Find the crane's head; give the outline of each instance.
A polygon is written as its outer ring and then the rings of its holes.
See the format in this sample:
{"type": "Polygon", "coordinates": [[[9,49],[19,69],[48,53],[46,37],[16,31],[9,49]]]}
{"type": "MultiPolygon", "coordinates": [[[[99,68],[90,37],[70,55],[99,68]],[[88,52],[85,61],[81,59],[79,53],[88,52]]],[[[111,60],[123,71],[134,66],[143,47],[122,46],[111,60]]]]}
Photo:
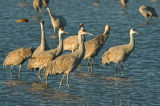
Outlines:
{"type": "Polygon", "coordinates": [[[45,24],[44,23],[43,19],[42,21],[40,21],[41,24],[45,24]]]}
{"type": "Polygon", "coordinates": [[[83,27],[84,23],[80,23],[80,28],[83,27]]]}
{"type": "Polygon", "coordinates": [[[107,24],[106,23],[105,29],[103,34],[105,34],[105,35],[109,33],[110,29],[110,26],[107,24]]]}
{"type": "Polygon", "coordinates": [[[86,32],[86,31],[82,26],[79,32],[80,33],[84,35],[84,34],[93,35],[92,33],[86,32]]]}
{"type": "Polygon", "coordinates": [[[136,32],[134,28],[131,28],[130,30],[130,34],[135,34],[133,33],[138,34],[140,33],[136,32]]]}
{"type": "Polygon", "coordinates": [[[67,34],[69,32],[63,31],[65,30],[61,27],[60,29],[59,27],[59,34],[67,34]]]}

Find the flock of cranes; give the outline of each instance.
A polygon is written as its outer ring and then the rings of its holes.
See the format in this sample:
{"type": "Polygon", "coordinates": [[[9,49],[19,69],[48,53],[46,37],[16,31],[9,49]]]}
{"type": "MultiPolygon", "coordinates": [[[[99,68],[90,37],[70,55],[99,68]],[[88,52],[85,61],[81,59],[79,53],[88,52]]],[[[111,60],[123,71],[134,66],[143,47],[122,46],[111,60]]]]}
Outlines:
{"type": "MultiPolygon", "coordinates": [[[[80,24],[80,28],[78,32],[78,35],[69,36],[69,37],[63,40],[63,35],[69,33],[65,31],[64,30],[64,26],[66,26],[66,19],[62,20],[58,17],[53,16],[48,6],[49,0],[33,0],[33,6],[37,11],[37,12],[41,9],[43,5],[46,7],[50,17],[54,32],[55,35],[57,27],[59,29],[58,33],[59,41],[57,48],[51,49],[48,46],[45,36],[44,25],[44,21],[40,21],[41,31],[41,41],[40,46],[36,48],[38,49],[33,50],[32,48],[20,48],[16,50],[9,52],[4,61],[3,66],[11,66],[10,70],[11,78],[12,80],[12,74],[13,66],[18,65],[19,65],[19,80],[20,78],[20,73],[22,65],[27,59],[29,59],[27,67],[28,71],[30,69],[38,69],[37,75],[40,80],[46,85],[47,85],[48,76],[50,75],[63,74],[63,76],[60,82],[59,86],[59,90],[66,75],[67,77],[67,82],[68,88],[70,88],[69,83],[69,73],[75,71],[83,59],[88,59],[88,68],[89,66],[89,62],[91,58],[91,65],[92,67],[91,72],[93,69],[93,61],[94,57],[98,55],[99,52],[102,48],[106,41],[109,36],[110,29],[110,25],[106,24],[103,33],[85,42],[85,34],[89,35],[93,35],[85,30],[83,23],[80,24]],[[40,74],[42,69],[44,69],[44,78],[42,79],[40,74]],[[73,52],[69,53],[63,54],[63,51],[68,51],[68,50],[73,52]]],[[[123,64],[128,58],[134,49],[135,45],[134,40],[134,35],[132,34],[138,34],[133,27],[130,30],[130,42],[127,44],[114,46],[110,48],[102,55],[102,63],[105,65],[109,64],[112,62],[116,64],[115,75],[116,76],[117,76],[118,66],[119,62],[121,65],[122,77],[124,74],[123,64]]],[[[149,6],[142,5],[139,9],[139,12],[144,16],[147,23],[149,22],[147,17],[149,16],[154,17],[158,17],[157,13],[156,13],[155,9],[149,6]]],[[[122,5],[126,7],[128,0],[121,0],[122,5]]]]}

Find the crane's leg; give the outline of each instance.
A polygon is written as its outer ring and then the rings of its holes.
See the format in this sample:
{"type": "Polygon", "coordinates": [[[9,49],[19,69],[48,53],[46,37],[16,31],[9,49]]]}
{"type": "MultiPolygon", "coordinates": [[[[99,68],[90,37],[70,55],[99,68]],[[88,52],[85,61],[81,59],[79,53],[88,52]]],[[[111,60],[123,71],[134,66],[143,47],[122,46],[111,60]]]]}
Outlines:
{"type": "Polygon", "coordinates": [[[37,72],[37,76],[42,82],[42,78],[40,76],[40,72],[41,68],[39,68],[39,71],[37,72]]]}
{"type": "Polygon", "coordinates": [[[46,87],[48,84],[48,75],[46,78],[46,87]]]}
{"type": "Polygon", "coordinates": [[[90,59],[88,57],[88,74],[90,70],[89,69],[89,61],[90,59]]]}
{"type": "Polygon", "coordinates": [[[90,59],[88,59],[88,66],[89,68],[89,63],[90,59]]]}
{"type": "Polygon", "coordinates": [[[58,36],[56,34],[56,27],[54,27],[54,36],[58,36]]]}
{"type": "Polygon", "coordinates": [[[11,81],[12,79],[12,74],[13,66],[11,66],[10,71],[11,77],[11,81]]]}
{"type": "Polygon", "coordinates": [[[149,21],[147,16],[145,16],[145,24],[149,24],[149,21]]]}
{"type": "Polygon", "coordinates": [[[91,73],[93,73],[93,57],[91,60],[91,73]]]}
{"type": "Polygon", "coordinates": [[[60,82],[59,89],[57,90],[59,90],[64,79],[65,75],[66,74],[64,74],[60,82]]]}
{"type": "Polygon", "coordinates": [[[118,64],[116,64],[115,72],[115,76],[117,76],[118,66],[118,64]]]}
{"type": "Polygon", "coordinates": [[[22,65],[20,63],[19,68],[19,81],[20,79],[20,74],[22,65]]]}
{"type": "Polygon", "coordinates": [[[68,89],[70,90],[68,77],[69,73],[67,73],[67,81],[68,89]]]}
{"type": "Polygon", "coordinates": [[[123,63],[122,61],[121,65],[122,77],[124,76],[124,71],[123,67],[123,63]]]}

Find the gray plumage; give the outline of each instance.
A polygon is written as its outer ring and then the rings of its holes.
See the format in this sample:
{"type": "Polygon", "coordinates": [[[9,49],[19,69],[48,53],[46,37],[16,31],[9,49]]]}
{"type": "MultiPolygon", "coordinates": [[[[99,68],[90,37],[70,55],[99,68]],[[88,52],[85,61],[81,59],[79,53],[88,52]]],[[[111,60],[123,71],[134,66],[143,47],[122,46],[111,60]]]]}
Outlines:
{"type": "Polygon", "coordinates": [[[60,83],[59,88],[60,89],[62,83],[65,76],[66,74],[67,76],[67,84],[69,89],[69,84],[68,77],[69,73],[75,70],[82,60],[85,54],[85,50],[84,43],[85,39],[83,35],[84,34],[91,34],[87,32],[82,28],[81,28],[78,33],[79,49],[75,52],[62,55],[58,57],[54,60],[49,62],[48,63],[46,67],[46,70],[44,76],[45,74],[46,84],[47,86],[47,80],[49,75],[54,74],[52,75],[58,74],[62,74],[62,73],[64,74],[60,83]]]}
{"type": "MultiPolygon", "coordinates": [[[[79,48],[79,42],[77,42],[78,40],[78,35],[74,35],[70,36],[65,39],[64,38],[63,45],[64,45],[63,50],[66,51],[70,51],[74,52],[75,50],[79,48]]],[[[80,23],[80,28],[84,27],[83,26],[83,23],[80,23]]]]}
{"type": "Polygon", "coordinates": [[[54,32],[54,35],[56,35],[56,29],[61,27],[64,28],[64,26],[68,25],[67,24],[66,19],[61,15],[62,16],[58,16],[52,15],[52,14],[49,8],[47,6],[47,8],[50,18],[53,28],[54,32]]]}
{"type": "MultiPolygon", "coordinates": [[[[75,50],[79,48],[79,42],[77,42],[78,40],[78,35],[74,35],[70,36],[65,39],[64,38],[63,45],[64,45],[63,50],[66,51],[70,51],[74,52],[75,50]]],[[[82,28],[84,24],[82,23],[80,23],[80,28],[82,28]]]]}
{"type": "Polygon", "coordinates": [[[138,34],[133,28],[130,30],[130,42],[127,44],[115,46],[111,47],[108,51],[104,52],[103,56],[102,57],[102,63],[105,65],[112,63],[110,62],[116,63],[116,71],[115,76],[117,76],[118,63],[121,63],[121,67],[122,75],[123,77],[123,71],[124,73],[123,68],[123,62],[125,62],[128,58],[130,54],[134,49],[135,46],[133,34],[135,33],[138,34]]]}
{"type": "Polygon", "coordinates": [[[149,20],[148,22],[148,16],[158,18],[158,17],[157,13],[155,9],[149,6],[141,5],[139,8],[139,12],[140,12],[142,16],[144,16],[145,19],[148,24],[149,20]]]}
{"type": "Polygon", "coordinates": [[[110,27],[108,24],[105,26],[104,33],[99,35],[92,39],[85,42],[85,47],[86,51],[85,54],[84,59],[88,59],[88,67],[89,65],[89,60],[92,59],[91,63],[92,69],[91,71],[93,71],[93,58],[98,55],[99,52],[105,43],[107,38],[108,38],[109,33],[110,29],[110,27]]]}
{"type": "Polygon", "coordinates": [[[37,47],[37,49],[33,52],[32,57],[33,58],[37,56],[37,54],[38,56],[40,52],[44,51],[49,49],[48,45],[46,41],[44,29],[44,21],[42,21],[40,22],[41,28],[41,43],[39,47],[37,47]]]}
{"type": "Polygon", "coordinates": [[[44,51],[40,53],[36,57],[29,60],[27,68],[29,69],[27,70],[31,69],[35,69],[38,68],[39,70],[37,74],[39,79],[41,79],[40,74],[41,69],[46,66],[47,62],[53,60],[57,57],[61,55],[63,51],[63,41],[61,35],[63,33],[68,33],[66,32],[61,28],[59,30],[59,46],[58,44],[57,48],[50,50],[44,51]]]}
{"type": "MultiPolygon", "coordinates": [[[[91,63],[93,67],[93,58],[98,55],[99,52],[105,43],[105,42],[108,37],[110,29],[110,27],[111,26],[107,25],[105,27],[104,33],[99,35],[99,36],[96,37],[92,39],[85,42],[85,47],[86,51],[85,54],[84,59],[88,59],[88,66],[89,64],[89,60],[92,59],[92,63],[91,63]]],[[[72,50],[73,53],[77,48],[78,50],[79,45],[77,41],[78,40],[77,36],[71,36],[67,38],[64,40],[64,51],[68,50],[72,50]]]]}
{"type": "Polygon", "coordinates": [[[22,65],[26,60],[27,59],[32,55],[32,48],[20,48],[15,50],[14,50],[8,53],[8,54],[4,61],[3,66],[3,67],[10,66],[11,68],[10,67],[11,78],[12,80],[12,71],[14,66],[19,65],[19,81],[20,79],[20,73],[22,65]]]}

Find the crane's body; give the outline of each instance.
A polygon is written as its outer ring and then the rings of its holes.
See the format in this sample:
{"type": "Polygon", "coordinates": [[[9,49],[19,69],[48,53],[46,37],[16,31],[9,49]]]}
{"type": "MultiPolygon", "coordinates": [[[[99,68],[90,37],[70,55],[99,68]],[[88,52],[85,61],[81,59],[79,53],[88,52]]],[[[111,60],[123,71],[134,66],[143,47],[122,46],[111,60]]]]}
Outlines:
{"type": "Polygon", "coordinates": [[[85,42],[85,47],[86,51],[85,54],[84,59],[88,59],[88,67],[89,65],[89,60],[92,59],[91,63],[92,69],[91,71],[93,71],[93,58],[98,55],[99,52],[105,43],[107,38],[108,38],[110,29],[110,27],[107,23],[107,25],[105,25],[105,28],[104,33],[99,35],[92,39],[85,42]]]}
{"type": "Polygon", "coordinates": [[[41,79],[40,74],[40,70],[44,67],[46,66],[47,62],[53,60],[57,57],[61,55],[63,52],[63,41],[61,37],[62,32],[63,33],[68,33],[66,32],[61,28],[59,30],[59,46],[58,44],[57,48],[51,50],[47,50],[40,53],[39,54],[39,55],[34,58],[33,58],[29,60],[27,68],[29,69],[34,68],[34,69],[38,68],[39,70],[37,74],[39,79],[41,79]]]}
{"type": "Polygon", "coordinates": [[[152,7],[144,5],[141,5],[139,8],[139,12],[140,12],[142,16],[144,16],[146,22],[149,23],[148,16],[156,18],[158,18],[158,16],[156,10],[152,7]]]}
{"type": "Polygon", "coordinates": [[[14,66],[19,65],[19,80],[20,78],[20,73],[22,65],[32,54],[32,48],[21,48],[14,50],[8,53],[8,54],[4,61],[3,66],[6,67],[7,66],[11,66],[10,70],[11,76],[11,80],[12,78],[12,71],[14,66]]]}
{"type": "Polygon", "coordinates": [[[75,70],[78,66],[82,60],[85,54],[85,50],[84,43],[85,39],[83,35],[84,34],[91,34],[87,32],[84,32],[86,31],[82,28],[81,28],[78,33],[79,49],[75,52],[62,55],[56,58],[55,60],[48,62],[48,64],[47,64],[45,73],[46,83],[47,85],[47,80],[49,75],[54,74],[52,75],[59,74],[63,73],[64,74],[60,83],[59,88],[60,89],[62,83],[65,76],[66,74],[67,76],[67,84],[69,89],[69,84],[68,77],[69,73],[75,70]]]}
{"type": "Polygon", "coordinates": [[[138,34],[133,28],[130,30],[130,42],[127,44],[115,46],[112,47],[107,51],[103,54],[102,59],[102,63],[105,65],[112,63],[110,62],[116,63],[116,71],[115,76],[117,76],[117,70],[118,66],[117,68],[118,63],[121,63],[121,67],[122,75],[122,77],[124,73],[123,72],[123,62],[125,62],[128,58],[130,54],[134,49],[135,46],[133,34],[135,33],[138,34]]]}

